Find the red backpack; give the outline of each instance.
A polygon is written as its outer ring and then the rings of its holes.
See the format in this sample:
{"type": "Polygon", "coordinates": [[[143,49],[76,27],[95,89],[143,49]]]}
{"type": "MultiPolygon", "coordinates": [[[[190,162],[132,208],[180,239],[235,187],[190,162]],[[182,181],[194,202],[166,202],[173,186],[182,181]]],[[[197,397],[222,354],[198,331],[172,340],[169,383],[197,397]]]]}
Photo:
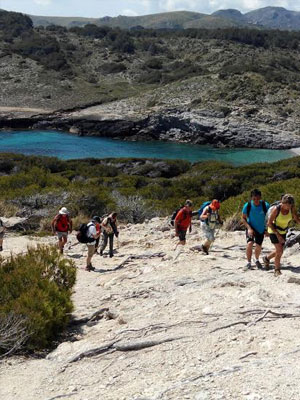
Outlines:
{"type": "Polygon", "coordinates": [[[56,223],[55,228],[56,226],[56,231],[61,232],[68,232],[69,228],[69,219],[68,215],[62,214],[58,214],[57,218],[56,219],[56,223]]]}

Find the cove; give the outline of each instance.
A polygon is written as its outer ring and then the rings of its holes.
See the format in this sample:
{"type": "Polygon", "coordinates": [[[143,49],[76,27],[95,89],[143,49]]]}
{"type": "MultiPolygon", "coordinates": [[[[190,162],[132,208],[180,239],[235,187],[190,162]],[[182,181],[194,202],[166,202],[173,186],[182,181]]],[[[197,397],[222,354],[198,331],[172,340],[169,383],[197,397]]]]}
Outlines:
{"type": "Polygon", "coordinates": [[[149,142],[130,142],[105,138],[81,136],[77,136],[62,132],[52,131],[2,131],[0,134],[0,152],[19,153],[27,155],[48,156],[54,156],[61,159],[104,158],[148,158],[171,159],[181,159],[193,162],[211,160],[225,161],[235,165],[242,165],[259,162],[272,162],[288,158],[294,155],[288,150],[250,149],[238,149],[218,148],[189,144],[175,143],[155,141],[149,142]]]}

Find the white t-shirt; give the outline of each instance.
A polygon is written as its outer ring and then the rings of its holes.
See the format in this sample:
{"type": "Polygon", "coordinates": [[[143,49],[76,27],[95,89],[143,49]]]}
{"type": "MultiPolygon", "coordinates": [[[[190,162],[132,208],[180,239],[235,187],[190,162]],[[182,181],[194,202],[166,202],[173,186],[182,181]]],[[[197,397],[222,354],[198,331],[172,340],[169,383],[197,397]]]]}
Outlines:
{"type": "MultiPolygon", "coordinates": [[[[88,226],[87,237],[89,238],[93,238],[93,236],[97,234],[96,228],[94,224],[93,223],[89,223],[88,226]]],[[[95,239],[93,242],[87,243],[87,245],[94,245],[95,243],[95,239]]]]}

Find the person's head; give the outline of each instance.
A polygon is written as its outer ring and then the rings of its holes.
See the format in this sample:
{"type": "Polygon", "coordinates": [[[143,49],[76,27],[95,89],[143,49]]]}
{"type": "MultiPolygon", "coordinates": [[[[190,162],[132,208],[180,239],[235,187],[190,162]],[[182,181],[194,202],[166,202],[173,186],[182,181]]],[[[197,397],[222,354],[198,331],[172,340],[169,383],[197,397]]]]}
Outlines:
{"type": "Polygon", "coordinates": [[[62,215],[68,215],[69,213],[69,212],[66,207],[63,207],[59,210],[59,214],[62,215]]]}
{"type": "Polygon", "coordinates": [[[193,205],[192,201],[190,200],[186,200],[185,205],[186,208],[191,209],[192,209],[193,205]]]}
{"type": "Polygon", "coordinates": [[[295,202],[294,197],[290,194],[285,194],[282,198],[281,200],[281,204],[284,209],[288,210],[292,208],[294,206],[295,202]]]}
{"type": "Polygon", "coordinates": [[[112,212],[111,214],[111,218],[116,219],[117,217],[117,213],[116,212],[112,212]]]}
{"type": "Polygon", "coordinates": [[[259,189],[255,189],[251,191],[251,199],[253,200],[254,204],[258,205],[262,197],[261,191],[259,189]]]}
{"type": "Polygon", "coordinates": [[[220,204],[219,200],[216,199],[212,200],[212,201],[210,205],[210,208],[214,211],[218,211],[216,210],[220,209],[220,204]]]}
{"type": "Polygon", "coordinates": [[[93,216],[92,218],[92,222],[97,223],[101,223],[101,218],[98,216],[93,216]]]}

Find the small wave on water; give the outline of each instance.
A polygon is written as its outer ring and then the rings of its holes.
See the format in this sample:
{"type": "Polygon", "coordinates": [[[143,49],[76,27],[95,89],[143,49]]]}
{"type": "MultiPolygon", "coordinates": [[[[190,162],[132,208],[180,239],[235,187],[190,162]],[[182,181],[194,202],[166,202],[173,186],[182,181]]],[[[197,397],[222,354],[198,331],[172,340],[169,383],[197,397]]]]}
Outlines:
{"type": "Polygon", "coordinates": [[[61,159],[104,158],[149,158],[172,159],[181,159],[193,162],[211,160],[225,161],[237,165],[243,165],[258,162],[272,162],[288,158],[294,155],[291,151],[287,150],[251,149],[241,149],[217,148],[206,146],[187,144],[156,141],[146,142],[131,142],[106,138],[81,136],[77,136],[62,132],[52,131],[2,131],[0,134],[0,152],[22,153],[26,155],[49,156],[54,156],[61,159]]]}

